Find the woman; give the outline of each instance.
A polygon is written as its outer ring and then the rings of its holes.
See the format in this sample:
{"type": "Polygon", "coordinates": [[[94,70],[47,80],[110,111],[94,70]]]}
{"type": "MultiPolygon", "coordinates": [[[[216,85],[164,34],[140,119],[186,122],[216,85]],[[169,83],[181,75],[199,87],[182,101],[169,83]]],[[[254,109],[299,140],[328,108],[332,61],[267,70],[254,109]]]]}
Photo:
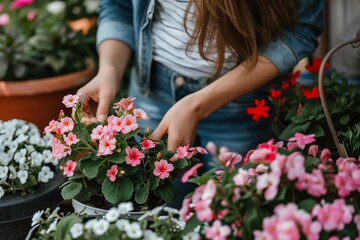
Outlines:
{"type": "Polygon", "coordinates": [[[143,123],[150,126],[153,131],[152,138],[157,139],[167,135],[169,149],[174,150],[179,146],[192,144],[196,137],[202,147],[209,141],[213,141],[219,146],[227,146],[230,150],[244,154],[248,150],[273,137],[271,127],[272,115],[256,122],[246,112],[247,108],[253,106],[255,99],[268,99],[267,85],[279,75],[287,72],[301,59],[311,54],[317,46],[317,39],[322,27],[322,1],[314,0],[293,1],[289,0],[119,0],[102,0],[100,6],[99,25],[97,39],[99,55],[99,70],[95,78],[77,92],[86,96],[87,113],[84,118],[85,122],[106,120],[108,109],[120,86],[120,81],[128,64],[132,65],[129,94],[137,99],[135,104],[146,111],[151,120],[143,123]]]}

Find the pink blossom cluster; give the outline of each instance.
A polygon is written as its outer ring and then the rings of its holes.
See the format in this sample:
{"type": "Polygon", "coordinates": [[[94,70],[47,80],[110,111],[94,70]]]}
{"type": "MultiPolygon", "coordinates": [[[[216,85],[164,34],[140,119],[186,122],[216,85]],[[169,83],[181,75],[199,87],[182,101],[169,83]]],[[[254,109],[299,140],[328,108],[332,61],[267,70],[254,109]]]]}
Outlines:
{"type": "Polygon", "coordinates": [[[320,223],[316,221],[312,221],[312,217],[305,210],[299,209],[297,205],[293,203],[286,204],[288,205],[280,204],[275,207],[273,216],[264,218],[261,231],[258,230],[254,231],[254,236],[255,240],[279,240],[277,239],[296,240],[301,239],[302,233],[308,240],[315,240],[319,239],[319,234],[321,231],[321,227],[320,223]]]}
{"type": "Polygon", "coordinates": [[[360,192],[360,165],[355,162],[357,162],[355,158],[340,158],[335,162],[338,166],[338,172],[335,177],[335,185],[338,189],[338,194],[342,197],[346,197],[350,195],[350,193],[356,191],[356,192],[360,192]]]}
{"type": "MultiPolygon", "coordinates": [[[[9,8],[12,10],[14,10],[22,8],[27,6],[33,4],[34,0],[13,0],[15,1],[11,2],[9,8]]],[[[5,26],[9,24],[11,19],[9,14],[7,13],[2,13],[3,8],[4,8],[2,4],[0,4],[0,27],[3,26],[5,26]]],[[[30,21],[34,20],[35,16],[36,16],[37,10],[35,9],[30,9],[27,15],[27,19],[30,21]]]]}

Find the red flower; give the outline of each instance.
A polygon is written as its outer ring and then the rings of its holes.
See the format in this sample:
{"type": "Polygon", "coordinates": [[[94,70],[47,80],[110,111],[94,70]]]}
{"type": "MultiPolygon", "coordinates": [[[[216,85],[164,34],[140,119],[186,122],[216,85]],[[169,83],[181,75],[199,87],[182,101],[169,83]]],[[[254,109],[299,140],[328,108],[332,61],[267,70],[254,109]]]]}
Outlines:
{"type": "MultiPolygon", "coordinates": [[[[313,60],[312,65],[308,65],[304,67],[311,73],[314,74],[318,74],[319,72],[322,61],[322,59],[320,58],[316,58],[314,59],[313,60]]],[[[329,69],[330,66],[329,63],[326,63],[324,68],[325,70],[329,69]]]]}
{"type": "Polygon", "coordinates": [[[279,90],[271,89],[270,92],[271,97],[274,99],[280,99],[281,97],[281,91],[279,90]]]}
{"type": "Polygon", "coordinates": [[[253,115],[252,117],[254,121],[259,121],[261,117],[268,118],[269,114],[268,112],[270,108],[269,107],[265,105],[265,101],[266,100],[262,99],[260,101],[257,99],[255,99],[255,103],[256,107],[251,107],[247,108],[247,112],[249,115],[253,115]]]}
{"type": "Polygon", "coordinates": [[[301,89],[302,94],[303,92],[304,97],[308,98],[306,99],[318,98],[320,97],[319,90],[317,86],[314,87],[310,90],[303,88],[305,89],[301,89]]]}
{"type": "Polygon", "coordinates": [[[298,79],[300,75],[300,71],[296,71],[295,73],[291,73],[290,75],[285,78],[284,79],[283,83],[281,87],[283,89],[284,89],[288,88],[290,84],[293,85],[295,85],[296,84],[298,79]]]}

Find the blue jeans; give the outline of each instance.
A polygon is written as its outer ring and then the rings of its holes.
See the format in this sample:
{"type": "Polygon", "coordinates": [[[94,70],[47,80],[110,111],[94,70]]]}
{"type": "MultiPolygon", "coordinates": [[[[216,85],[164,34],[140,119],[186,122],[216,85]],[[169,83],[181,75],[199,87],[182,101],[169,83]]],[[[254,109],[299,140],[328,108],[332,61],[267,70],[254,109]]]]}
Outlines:
{"type": "MultiPolygon", "coordinates": [[[[268,92],[265,87],[243,96],[230,103],[208,116],[199,123],[197,131],[197,146],[205,147],[208,142],[212,141],[219,147],[224,146],[228,147],[231,151],[239,153],[244,157],[248,150],[256,148],[259,143],[263,143],[274,137],[271,127],[271,123],[274,116],[274,111],[272,106],[268,99],[268,92]],[[264,99],[267,101],[266,105],[270,107],[270,116],[266,119],[263,118],[256,122],[247,113],[247,108],[255,106],[254,99],[264,99]]],[[[151,72],[151,90],[148,96],[141,94],[135,82],[136,79],[130,79],[129,96],[135,97],[135,107],[143,109],[148,115],[150,120],[138,122],[143,128],[150,127],[151,131],[155,130],[162,118],[170,107],[180,99],[190,93],[195,92],[208,84],[207,79],[191,79],[180,76],[175,72],[167,68],[159,63],[153,62],[151,72]]],[[[210,154],[204,155],[205,170],[209,169],[213,158],[210,154]]],[[[137,77],[132,73],[132,78],[137,77]]]]}

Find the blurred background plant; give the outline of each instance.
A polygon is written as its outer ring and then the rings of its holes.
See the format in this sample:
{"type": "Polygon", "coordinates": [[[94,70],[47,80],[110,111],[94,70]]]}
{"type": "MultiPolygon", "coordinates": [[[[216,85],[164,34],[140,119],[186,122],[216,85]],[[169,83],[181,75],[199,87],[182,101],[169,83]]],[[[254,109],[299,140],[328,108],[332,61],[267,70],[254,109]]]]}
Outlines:
{"type": "Polygon", "coordinates": [[[3,0],[0,4],[0,80],[11,81],[33,79],[56,76],[81,70],[83,70],[96,60],[95,37],[96,29],[95,25],[99,0],[67,0],[51,1],[29,0],[3,0]]]}
{"type": "MultiPolygon", "coordinates": [[[[296,132],[300,132],[304,134],[315,134],[318,145],[322,148],[328,148],[335,152],[335,147],[331,135],[321,104],[318,86],[318,75],[321,62],[321,59],[314,59],[311,65],[305,66],[309,73],[306,78],[300,78],[300,72],[292,73],[285,79],[280,87],[276,89],[272,89],[270,98],[274,105],[276,110],[276,117],[273,124],[273,129],[281,140],[286,140],[293,136],[296,132]]],[[[327,104],[334,123],[335,128],[339,134],[340,141],[349,143],[360,136],[359,127],[355,128],[355,124],[359,124],[360,108],[360,86],[349,82],[344,75],[331,68],[329,64],[326,64],[326,71],[323,82],[327,104]]],[[[346,150],[353,156],[358,156],[360,152],[359,144],[346,144],[346,150]]]]}

